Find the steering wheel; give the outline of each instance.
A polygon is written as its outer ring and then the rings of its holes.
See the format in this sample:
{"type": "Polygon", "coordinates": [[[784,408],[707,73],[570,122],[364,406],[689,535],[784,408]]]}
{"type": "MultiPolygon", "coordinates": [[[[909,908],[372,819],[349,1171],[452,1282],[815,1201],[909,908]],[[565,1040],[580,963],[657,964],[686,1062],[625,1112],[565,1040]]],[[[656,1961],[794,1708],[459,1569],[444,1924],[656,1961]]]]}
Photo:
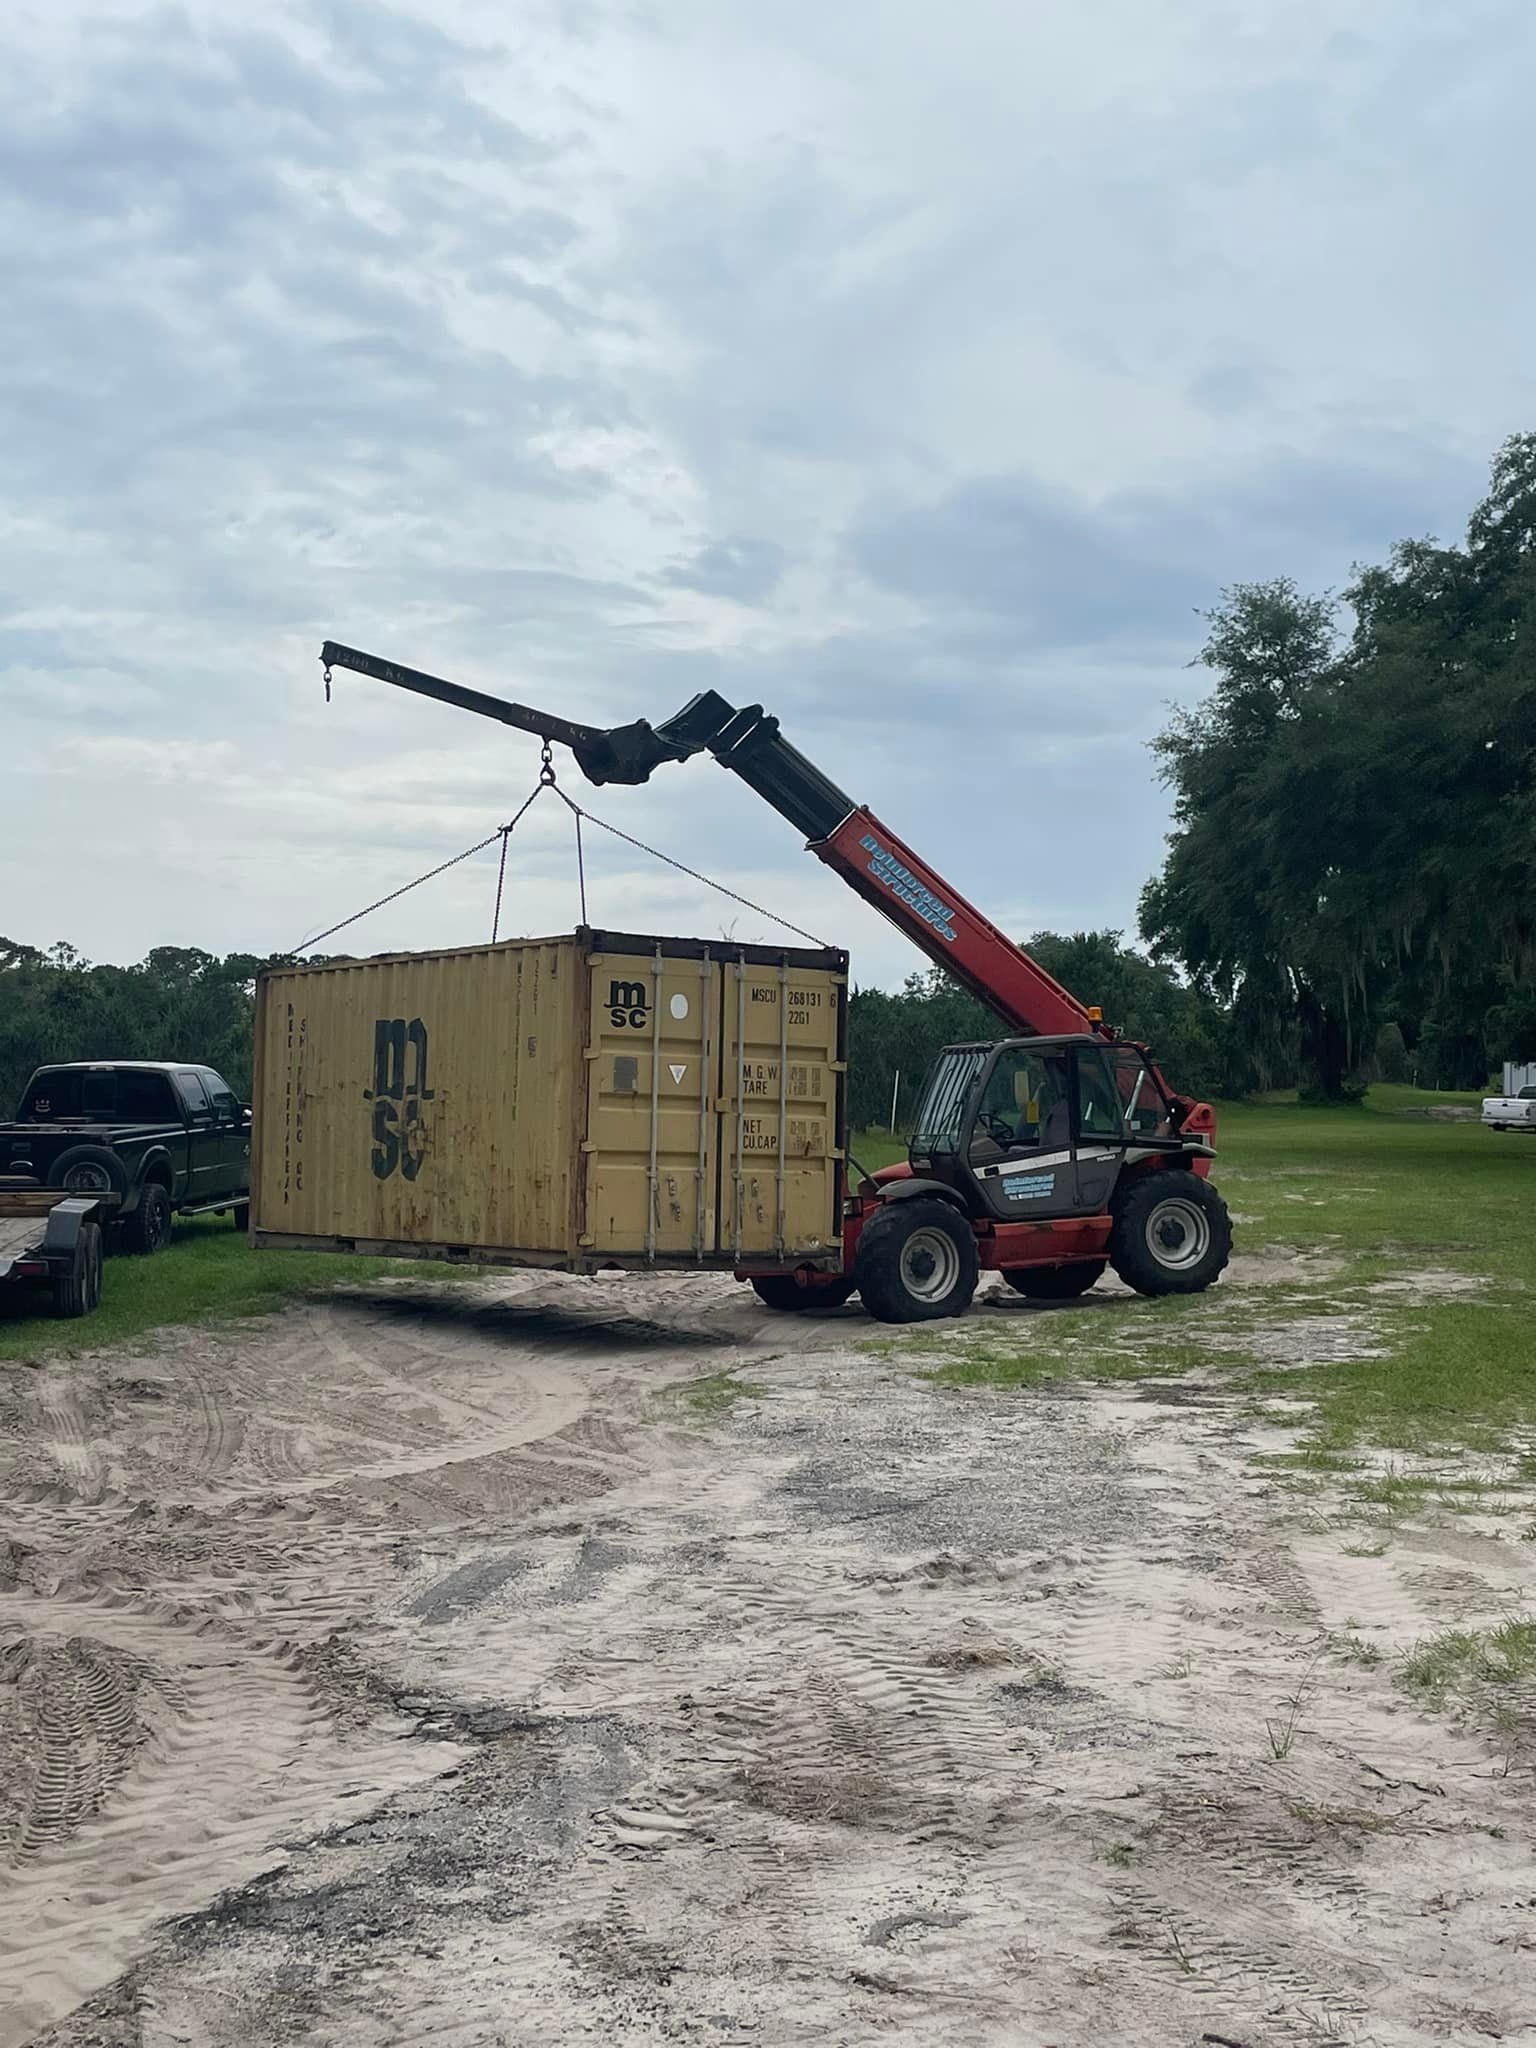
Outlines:
{"type": "Polygon", "coordinates": [[[1015,1133],[1012,1127],[1003,1119],[986,1110],[979,1110],[977,1116],[977,1122],[982,1125],[989,1137],[999,1145],[1008,1146],[1016,1142],[1015,1133]]]}

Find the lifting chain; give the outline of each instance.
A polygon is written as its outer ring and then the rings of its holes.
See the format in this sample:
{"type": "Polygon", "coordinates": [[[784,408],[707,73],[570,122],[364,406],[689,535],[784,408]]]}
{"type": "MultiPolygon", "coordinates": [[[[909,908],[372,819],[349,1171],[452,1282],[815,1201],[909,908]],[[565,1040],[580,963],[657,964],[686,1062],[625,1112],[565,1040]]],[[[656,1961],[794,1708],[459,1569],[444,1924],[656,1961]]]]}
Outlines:
{"type": "Polygon", "coordinates": [[[331,702],[332,688],[332,671],[330,662],[322,656],[324,690],[326,703],[331,702]]]}
{"type": "Polygon", "coordinates": [[[539,777],[539,788],[556,786],[556,775],[553,764],[551,743],[546,739],[543,743],[541,751],[541,763],[539,777]]]}

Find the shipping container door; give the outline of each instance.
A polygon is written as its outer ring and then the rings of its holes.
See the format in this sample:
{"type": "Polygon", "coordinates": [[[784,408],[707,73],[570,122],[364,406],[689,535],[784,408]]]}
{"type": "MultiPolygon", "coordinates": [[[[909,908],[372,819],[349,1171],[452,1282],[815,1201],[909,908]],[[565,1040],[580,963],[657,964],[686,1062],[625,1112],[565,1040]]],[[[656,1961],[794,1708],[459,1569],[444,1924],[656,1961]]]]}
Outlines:
{"type": "Polygon", "coordinates": [[[585,1147],[585,1214],[581,1242],[586,1252],[669,1257],[710,1254],[717,1246],[714,1078],[718,1000],[715,964],[707,959],[608,952],[591,956],[588,1131],[585,1147]]]}
{"type": "Polygon", "coordinates": [[[774,1256],[823,1251],[841,1241],[839,1109],[843,978],[819,969],[727,959],[720,962],[720,1056],[721,1246],[733,1253],[774,1256]]]}

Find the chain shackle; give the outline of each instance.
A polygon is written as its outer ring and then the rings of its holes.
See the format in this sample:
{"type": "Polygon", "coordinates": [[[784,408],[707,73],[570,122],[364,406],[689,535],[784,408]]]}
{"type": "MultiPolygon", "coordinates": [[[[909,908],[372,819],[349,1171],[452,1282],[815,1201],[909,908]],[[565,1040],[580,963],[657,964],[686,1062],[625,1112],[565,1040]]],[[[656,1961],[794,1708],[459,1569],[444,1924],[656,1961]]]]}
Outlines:
{"type": "Polygon", "coordinates": [[[540,787],[553,787],[556,782],[556,775],[553,764],[551,743],[547,740],[542,744],[539,780],[540,787]]]}

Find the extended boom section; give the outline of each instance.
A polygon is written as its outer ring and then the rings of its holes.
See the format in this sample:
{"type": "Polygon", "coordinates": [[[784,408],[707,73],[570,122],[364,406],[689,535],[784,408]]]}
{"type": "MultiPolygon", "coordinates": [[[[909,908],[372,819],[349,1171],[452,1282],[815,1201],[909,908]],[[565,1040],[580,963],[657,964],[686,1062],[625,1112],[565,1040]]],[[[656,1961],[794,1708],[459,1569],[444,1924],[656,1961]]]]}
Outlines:
{"type": "Polygon", "coordinates": [[[1108,1035],[1087,1008],[947,883],[867,809],[856,809],[824,840],[812,843],[811,850],[954,979],[992,1008],[1012,1030],[1029,1036],[1094,1031],[1108,1035]]]}
{"type": "MultiPolygon", "coordinates": [[[[327,667],[346,667],[570,747],[587,779],[594,783],[644,784],[657,767],[709,751],[803,834],[811,850],[949,976],[990,1007],[1013,1032],[1037,1036],[1084,1034],[1113,1045],[1117,1034],[951,886],[915,852],[783,737],[778,720],[757,704],[738,709],[716,691],[701,692],[668,721],[601,728],[492,696],[327,640],[320,656],[327,667]]],[[[1207,1139],[1216,1126],[1211,1108],[1170,1091],[1148,1062],[1178,1130],[1207,1139]]]]}

